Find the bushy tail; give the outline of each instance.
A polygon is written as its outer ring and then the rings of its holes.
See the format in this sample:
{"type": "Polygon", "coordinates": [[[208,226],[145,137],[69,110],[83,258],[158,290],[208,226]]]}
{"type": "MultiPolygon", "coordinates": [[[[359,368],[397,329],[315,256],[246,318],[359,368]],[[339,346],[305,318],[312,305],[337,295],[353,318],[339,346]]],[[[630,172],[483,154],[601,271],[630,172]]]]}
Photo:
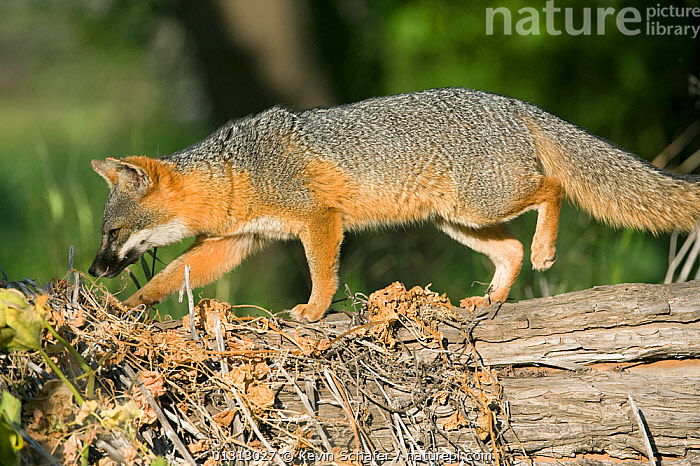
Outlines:
{"type": "Polygon", "coordinates": [[[654,233],[673,231],[689,231],[694,229],[700,216],[700,177],[691,175],[679,175],[670,173],[655,167],[631,153],[623,150],[609,142],[595,136],[576,126],[534,107],[529,107],[528,113],[538,112],[530,126],[534,133],[538,156],[546,175],[557,177],[562,183],[566,194],[597,219],[604,221],[613,226],[622,226],[648,230],[654,233]]]}

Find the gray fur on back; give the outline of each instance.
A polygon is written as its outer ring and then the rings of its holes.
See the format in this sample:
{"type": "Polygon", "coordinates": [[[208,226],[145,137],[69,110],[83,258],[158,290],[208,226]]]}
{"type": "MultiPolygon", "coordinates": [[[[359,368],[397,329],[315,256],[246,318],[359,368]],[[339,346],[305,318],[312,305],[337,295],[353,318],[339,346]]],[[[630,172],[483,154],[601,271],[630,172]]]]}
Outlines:
{"type": "Polygon", "coordinates": [[[183,151],[163,158],[177,164],[180,169],[186,170],[194,165],[215,169],[227,161],[250,171],[253,182],[262,185],[271,183],[270,170],[277,174],[273,183],[293,189],[301,186],[298,176],[309,157],[327,159],[338,164],[359,184],[386,189],[412,189],[395,185],[398,178],[408,172],[420,173],[426,166],[441,170],[461,188],[459,195],[461,201],[480,196],[501,196],[506,204],[510,193],[517,194],[520,190],[518,177],[512,176],[514,170],[526,175],[540,172],[532,138],[527,129],[516,116],[524,111],[528,105],[515,99],[463,88],[447,88],[370,99],[356,103],[327,108],[317,108],[296,113],[276,106],[257,115],[229,122],[206,139],[183,151]],[[305,149],[294,157],[285,152],[286,146],[292,141],[305,149]]]}

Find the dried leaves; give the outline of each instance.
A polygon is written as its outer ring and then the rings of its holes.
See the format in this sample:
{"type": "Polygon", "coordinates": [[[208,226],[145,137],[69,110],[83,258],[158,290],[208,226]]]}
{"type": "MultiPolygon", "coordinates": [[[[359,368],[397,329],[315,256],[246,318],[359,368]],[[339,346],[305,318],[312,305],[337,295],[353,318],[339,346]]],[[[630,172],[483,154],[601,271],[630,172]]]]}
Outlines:
{"type": "Polygon", "coordinates": [[[447,312],[452,305],[445,294],[441,295],[429,290],[429,285],[424,288],[416,286],[407,291],[402,283],[396,282],[385,288],[376,291],[370,295],[367,304],[370,321],[380,323],[365,332],[391,349],[395,346],[396,340],[393,336],[392,331],[396,323],[404,317],[404,321],[411,321],[421,326],[426,325],[433,330],[437,321],[432,318],[437,311],[447,312]],[[421,309],[425,314],[421,315],[421,309]]]}

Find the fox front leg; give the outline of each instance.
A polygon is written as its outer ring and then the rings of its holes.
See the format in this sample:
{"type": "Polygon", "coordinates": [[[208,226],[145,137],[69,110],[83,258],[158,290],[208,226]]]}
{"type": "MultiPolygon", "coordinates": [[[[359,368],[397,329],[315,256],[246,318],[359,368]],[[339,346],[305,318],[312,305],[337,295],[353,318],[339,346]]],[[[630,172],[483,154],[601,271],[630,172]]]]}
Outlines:
{"type": "Polygon", "coordinates": [[[239,265],[246,256],[262,247],[263,242],[257,235],[234,235],[223,237],[199,237],[192,246],[158,273],[143,287],[126,300],[124,304],[130,307],[135,307],[143,303],[148,307],[159,302],[164,298],[180,289],[184,276],[184,267],[190,265],[190,281],[193,288],[203,286],[214,281],[230,270],[239,265]]]}
{"type": "Polygon", "coordinates": [[[308,303],[295,306],[291,313],[297,318],[312,321],[319,320],[328,309],[337,288],[338,278],[337,274],[340,245],[343,238],[343,229],[340,214],[331,208],[330,210],[315,214],[300,236],[305,251],[312,281],[312,290],[308,303]]]}

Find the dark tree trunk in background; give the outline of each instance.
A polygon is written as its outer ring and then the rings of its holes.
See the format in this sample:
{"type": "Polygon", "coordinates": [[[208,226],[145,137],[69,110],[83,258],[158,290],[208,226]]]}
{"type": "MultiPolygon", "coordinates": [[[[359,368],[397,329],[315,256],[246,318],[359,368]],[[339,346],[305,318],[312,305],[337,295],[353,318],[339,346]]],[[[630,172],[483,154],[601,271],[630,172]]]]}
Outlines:
{"type": "Polygon", "coordinates": [[[275,104],[287,105],[300,109],[333,103],[325,73],[315,54],[316,48],[310,35],[310,18],[307,1],[293,1],[201,0],[194,2],[181,0],[175,4],[174,12],[185,28],[188,40],[194,47],[198,70],[201,74],[217,122],[258,112],[275,104]]]}

